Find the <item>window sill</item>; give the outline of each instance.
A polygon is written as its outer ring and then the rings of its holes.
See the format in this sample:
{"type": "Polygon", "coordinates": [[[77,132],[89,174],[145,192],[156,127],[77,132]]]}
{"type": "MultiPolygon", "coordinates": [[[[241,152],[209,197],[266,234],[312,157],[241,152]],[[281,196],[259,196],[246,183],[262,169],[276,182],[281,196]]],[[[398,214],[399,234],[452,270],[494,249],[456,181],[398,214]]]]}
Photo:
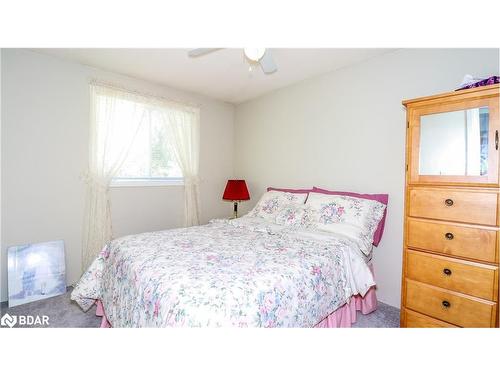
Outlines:
{"type": "Polygon", "coordinates": [[[110,185],[111,188],[122,187],[148,187],[171,186],[183,186],[184,182],[183,178],[171,178],[167,179],[113,179],[110,185]]]}

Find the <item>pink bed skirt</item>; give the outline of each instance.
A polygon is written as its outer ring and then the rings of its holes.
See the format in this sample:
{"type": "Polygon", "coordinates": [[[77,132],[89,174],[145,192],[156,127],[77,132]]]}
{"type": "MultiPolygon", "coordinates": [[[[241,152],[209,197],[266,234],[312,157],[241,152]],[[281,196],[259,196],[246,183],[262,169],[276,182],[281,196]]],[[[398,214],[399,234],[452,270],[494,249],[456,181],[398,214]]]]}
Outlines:
{"type": "Polygon", "coordinates": [[[377,301],[375,287],[371,287],[364,297],[357,295],[351,297],[350,301],[329,315],[315,326],[315,328],[348,328],[352,326],[352,324],[356,322],[357,315],[357,311],[361,311],[362,314],[366,315],[376,310],[377,306],[377,301]]]}
{"type": "MultiPolygon", "coordinates": [[[[350,301],[329,315],[317,324],[316,324],[315,328],[348,328],[352,326],[352,324],[356,322],[357,312],[358,311],[365,315],[374,311],[377,307],[377,301],[375,287],[371,287],[364,297],[357,295],[351,297],[350,301]]],[[[111,325],[106,317],[103,305],[101,300],[97,300],[96,316],[102,317],[100,328],[111,328],[111,325]]]]}
{"type": "Polygon", "coordinates": [[[97,300],[96,303],[97,307],[96,308],[96,316],[102,317],[100,328],[110,328],[112,327],[107,318],[105,314],[103,305],[101,300],[97,300]]]}

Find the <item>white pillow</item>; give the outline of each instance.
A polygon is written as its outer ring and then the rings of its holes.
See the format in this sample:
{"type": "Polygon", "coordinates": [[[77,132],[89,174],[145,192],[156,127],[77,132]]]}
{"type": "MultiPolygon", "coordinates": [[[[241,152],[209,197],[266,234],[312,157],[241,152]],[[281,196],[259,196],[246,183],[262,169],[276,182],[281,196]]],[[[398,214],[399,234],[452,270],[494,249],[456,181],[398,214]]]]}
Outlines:
{"type": "Polygon", "coordinates": [[[305,206],[312,211],[312,222],[311,226],[317,229],[330,232],[344,233],[349,236],[354,236],[361,240],[364,245],[362,250],[367,256],[371,250],[371,244],[373,240],[373,236],[379,223],[383,216],[385,205],[377,201],[349,196],[337,195],[328,195],[316,193],[310,193],[305,206]]]}
{"type": "Polygon", "coordinates": [[[286,206],[294,205],[297,206],[303,205],[307,197],[307,193],[292,193],[272,190],[263,194],[261,198],[254,208],[249,212],[248,216],[253,217],[257,217],[265,219],[269,221],[275,222],[275,219],[278,212],[286,206]]]}

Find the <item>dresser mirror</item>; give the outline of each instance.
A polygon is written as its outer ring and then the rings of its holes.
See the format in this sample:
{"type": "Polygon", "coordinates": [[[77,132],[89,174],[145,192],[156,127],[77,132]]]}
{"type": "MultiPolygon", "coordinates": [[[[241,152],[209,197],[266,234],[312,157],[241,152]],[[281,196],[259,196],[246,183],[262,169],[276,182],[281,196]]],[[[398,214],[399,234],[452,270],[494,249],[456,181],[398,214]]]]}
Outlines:
{"type": "Polygon", "coordinates": [[[420,136],[419,175],[438,176],[486,176],[488,172],[489,113],[489,108],[486,106],[476,108],[423,115],[420,118],[420,136]]]}

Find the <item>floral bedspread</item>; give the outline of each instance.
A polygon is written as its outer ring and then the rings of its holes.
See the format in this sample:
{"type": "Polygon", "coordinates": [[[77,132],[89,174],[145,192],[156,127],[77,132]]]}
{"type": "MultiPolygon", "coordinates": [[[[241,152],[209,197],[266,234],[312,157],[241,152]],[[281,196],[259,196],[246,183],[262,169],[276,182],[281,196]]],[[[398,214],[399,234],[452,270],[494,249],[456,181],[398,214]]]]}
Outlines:
{"type": "Polygon", "coordinates": [[[86,311],[100,298],[103,304],[107,318],[113,327],[311,327],[341,306],[354,294],[366,292],[374,283],[367,265],[360,256],[354,255],[355,242],[343,237],[306,235],[293,229],[252,220],[218,220],[202,226],[146,233],[119,238],[110,242],[84,274],[70,296],[86,311]],[[366,280],[359,291],[353,280],[353,267],[362,271],[366,280]]]}

